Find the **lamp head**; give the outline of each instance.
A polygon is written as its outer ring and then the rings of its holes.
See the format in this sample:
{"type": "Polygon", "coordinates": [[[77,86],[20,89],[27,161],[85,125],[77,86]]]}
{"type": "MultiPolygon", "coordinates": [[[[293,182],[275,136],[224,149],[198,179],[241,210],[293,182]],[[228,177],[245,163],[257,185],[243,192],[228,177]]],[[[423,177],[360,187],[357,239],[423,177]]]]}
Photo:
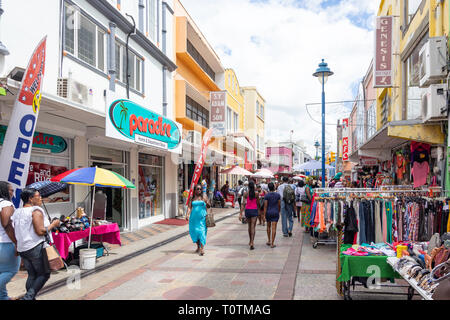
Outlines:
{"type": "Polygon", "coordinates": [[[326,83],[328,79],[328,77],[333,75],[334,73],[328,68],[328,64],[324,62],[324,59],[322,59],[322,61],[319,65],[319,67],[313,75],[313,76],[317,77],[320,83],[322,84],[322,82],[326,83]]]}

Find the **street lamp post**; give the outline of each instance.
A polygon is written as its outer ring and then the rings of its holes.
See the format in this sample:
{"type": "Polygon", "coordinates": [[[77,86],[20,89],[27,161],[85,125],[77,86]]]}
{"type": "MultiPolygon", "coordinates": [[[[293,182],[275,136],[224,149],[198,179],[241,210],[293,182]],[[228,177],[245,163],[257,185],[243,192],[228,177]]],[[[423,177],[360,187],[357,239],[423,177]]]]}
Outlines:
{"type": "Polygon", "coordinates": [[[322,61],[319,65],[319,67],[313,75],[313,76],[317,77],[319,81],[322,85],[322,187],[325,188],[325,92],[324,88],[329,76],[335,74],[328,68],[328,64],[324,62],[323,58],[322,61]]]}

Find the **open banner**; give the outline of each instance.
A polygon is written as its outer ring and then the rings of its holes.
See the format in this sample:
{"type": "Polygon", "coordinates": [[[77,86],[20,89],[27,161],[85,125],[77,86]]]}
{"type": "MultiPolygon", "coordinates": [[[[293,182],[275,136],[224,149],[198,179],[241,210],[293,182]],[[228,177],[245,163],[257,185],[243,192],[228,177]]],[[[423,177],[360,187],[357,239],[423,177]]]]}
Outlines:
{"type": "Polygon", "coordinates": [[[206,157],[209,144],[215,128],[211,128],[206,131],[206,132],[203,138],[202,143],[200,156],[197,162],[192,179],[189,192],[186,203],[186,207],[188,205],[190,200],[193,195],[195,185],[197,184],[202,172],[202,171],[206,157]]]}
{"type": "Polygon", "coordinates": [[[6,132],[0,157],[1,168],[0,173],[0,180],[9,182],[14,187],[14,195],[12,201],[17,209],[20,204],[20,195],[21,191],[26,185],[28,177],[29,165],[35,130],[39,112],[41,99],[41,86],[44,75],[45,68],[46,48],[46,36],[39,44],[35,50],[30,60],[22,81],[21,87],[17,96],[7,130],[6,132]]]}

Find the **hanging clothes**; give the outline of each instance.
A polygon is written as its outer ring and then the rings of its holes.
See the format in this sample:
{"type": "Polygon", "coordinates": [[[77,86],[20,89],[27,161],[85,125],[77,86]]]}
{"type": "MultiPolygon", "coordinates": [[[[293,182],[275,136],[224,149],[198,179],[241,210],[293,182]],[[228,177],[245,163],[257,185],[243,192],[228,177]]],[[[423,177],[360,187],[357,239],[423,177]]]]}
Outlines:
{"type": "Polygon", "coordinates": [[[353,206],[353,201],[350,206],[346,211],[346,213],[344,221],[344,244],[354,244],[355,235],[358,231],[357,220],[355,210],[353,206]]]}

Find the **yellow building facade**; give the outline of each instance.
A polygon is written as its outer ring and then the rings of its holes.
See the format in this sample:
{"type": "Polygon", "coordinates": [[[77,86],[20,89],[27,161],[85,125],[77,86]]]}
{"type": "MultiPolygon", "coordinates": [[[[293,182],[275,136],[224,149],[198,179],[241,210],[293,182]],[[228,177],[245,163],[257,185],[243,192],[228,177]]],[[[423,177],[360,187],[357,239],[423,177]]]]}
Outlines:
{"type": "Polygon", "coordinates": [[[265,148],[264,144],[265,138],[265,119],[266,101],[258,91],[256,87],[243,87],[242,90],[243,91],[245,108],[244,113],[244,125],[245,131],[249,138],[255,142],[255,160],[261,163],[265,161],[265,148]]]}
{"type": "MultiPolygon", "coordinates": [[[[409,0],[381,0],[377,16],[393,16],[392,47],[392,58],[393,86],[388,88],[376,88],[376,132],[371,139],[363,144],[358,151],[359,156],[375,157],[381,161],[400,160],[404,157],[403,165],[407,165],[407,170],[401,174],[396,184],[408,184],[413,182],[409,178],[412,174],[408,153],[413,147],[410,142],[424,143],[430,146],[433,151],[433,160],[430,154],[430,168],[429,179],[434,175],[438,176],[438,184],[442,182],[442,174],[433,174],[433,170],[443,172],[445,165],[442,155],[447,143],[447,117],[444,115],[431,121],[425,116],[424,100],[431,87],[445,82],[445,77],[433,79],[432,83],[428,85],[423,83],[423,62],[420,57],[421,50],[428,41],[443,37],[444,42],[448,39],[449,29],[449,0],[442,1],[432,0],[415,1],[409,0]]],[[[442,52],[446,59],[446,53],[442,52]]],[[[393,161],[394,166],[398,165],[393,161]]]]}

